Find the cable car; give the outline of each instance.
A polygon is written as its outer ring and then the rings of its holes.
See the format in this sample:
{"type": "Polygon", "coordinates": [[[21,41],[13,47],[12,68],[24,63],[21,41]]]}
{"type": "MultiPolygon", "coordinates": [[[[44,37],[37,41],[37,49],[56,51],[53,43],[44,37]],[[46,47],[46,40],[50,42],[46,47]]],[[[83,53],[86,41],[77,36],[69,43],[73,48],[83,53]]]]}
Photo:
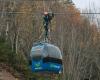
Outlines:
{"type": "Polygon", "coordinates": [[[63,69],[62,64],[62,57],[60,49],[56,46],[49,43],[44,42],[41,42],[34,44],[32,47],[30,54],[31,61],[31,65],[30,65],[33,73],[34,72],[49,72],[58,74],[62,72],[62,67],[63,69]]]}

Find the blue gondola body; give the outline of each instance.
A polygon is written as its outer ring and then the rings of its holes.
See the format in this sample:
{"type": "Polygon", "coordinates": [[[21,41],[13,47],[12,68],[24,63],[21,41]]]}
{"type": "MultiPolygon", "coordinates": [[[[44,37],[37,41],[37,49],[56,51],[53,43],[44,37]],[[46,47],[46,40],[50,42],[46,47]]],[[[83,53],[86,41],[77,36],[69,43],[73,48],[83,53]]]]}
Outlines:
{"type": "Polygon", "coordinates": [[[50,72],[57,73],[61,73],[62,69],[62,65],[60,64],[48,62],[49,63],[43,63],[43,61],[42,60],[38,61],[36,61],[32,60],[32,65],[31,66],[32,72],[50,72]]]}
{"type": "Polygon", "coordinates": [[[32,49],[31,50],[32,55],[30,56],[32,57],[31,60],[31,66],[32,72],[46,72],[57,73],[57,74],[61,73],[63,68],[62,65],[62,64],[55,62],[54,63],[52,59],[49,61],[44,62],[44,58],[48,56],[52,57],[50,56],[54,57],[55,55],[57,58],[57,53],[61,58],[61,54],[59,49],[57,48],[55,48],[56,47],[52,45],[47,43],[38,43],[40,44],[33,45],[32,49]],[[54,50],[53,51],[54,48],[56,49],[54,50]],[[49,48],[48,46],[49,44],[49,48]],[[58,53],[57,51],[58,49],[58,53]],[[52,52],[52,56],[51,54],[52,52]]]}

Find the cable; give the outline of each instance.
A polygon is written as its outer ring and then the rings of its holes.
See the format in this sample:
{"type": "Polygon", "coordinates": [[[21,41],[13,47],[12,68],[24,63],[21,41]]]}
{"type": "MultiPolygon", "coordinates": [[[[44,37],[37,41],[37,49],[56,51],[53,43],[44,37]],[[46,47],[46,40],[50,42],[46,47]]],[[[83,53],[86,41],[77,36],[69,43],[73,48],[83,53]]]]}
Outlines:
{"type": "MultiPolygon", "coordinates": [[[[31,13],[23,12],[11,12],[5,11],[7,12],[3,11],[3,13],[1,10],[0,14],[4,13],[5,14],[26,14],[24,13],[30,14],[34,14],[39,15],[44,13],[42,12],[31,13]]],[[[54,12],[55,15],[70,15],[83,14],[95,14],[99,15],[100,13],[100,12],[96,13],[58,13],[54,12]]],[[[49,12],[47,13],[51,13],[53,12],[49,12]]]]}
{"type": "MultiPolygon", "coordinates": [[[[26,1],[27,2],[27,1],[60,1],[60,0],[21,0],[21,1],[26,1]]],[[[10,1],[10,0],[4,0],[4,1],[10,1]]],[[[15,1],[18,1],[18,0],[15,0],[15,1]]],[[[2,0],[0,0],[1,2],[2,0]]],[[[12,2],[13,0],[11,0],[12,2]]],[[[20,1],[19,2],[20,2],[20,1]]]]}

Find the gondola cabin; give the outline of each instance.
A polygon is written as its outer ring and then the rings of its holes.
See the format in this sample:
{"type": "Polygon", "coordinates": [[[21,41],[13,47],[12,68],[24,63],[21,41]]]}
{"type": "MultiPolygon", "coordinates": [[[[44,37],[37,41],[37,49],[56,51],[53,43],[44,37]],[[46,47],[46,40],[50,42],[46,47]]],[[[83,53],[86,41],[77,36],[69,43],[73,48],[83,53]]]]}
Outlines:
{"type": "Polygon", "coordinates": [[[32,47],[30,55],[31,59],[31,66],[30,64],[32,71],[33,72],[46,72],[57,73],[58,74],[62,72],[62,57],[60,49],[58,47],[48,43],[42,42],[40,43],[34,44],[32,47]]]}

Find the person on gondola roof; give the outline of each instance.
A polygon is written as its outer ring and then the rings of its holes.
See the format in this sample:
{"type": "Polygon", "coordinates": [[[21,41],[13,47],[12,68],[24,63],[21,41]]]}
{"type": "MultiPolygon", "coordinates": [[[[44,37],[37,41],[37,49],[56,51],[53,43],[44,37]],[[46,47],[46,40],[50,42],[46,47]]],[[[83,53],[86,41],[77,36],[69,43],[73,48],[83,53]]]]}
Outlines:
{"type": "Polygon", "coordinates": [[[44,12],[43,21],[43,23],[45,31],[45,37],[49,38],[48,37],[48,30],[49,28],[48,27],[51,22],[52,18],[53,20],[54,14],[52,13],[44,12]]]}

